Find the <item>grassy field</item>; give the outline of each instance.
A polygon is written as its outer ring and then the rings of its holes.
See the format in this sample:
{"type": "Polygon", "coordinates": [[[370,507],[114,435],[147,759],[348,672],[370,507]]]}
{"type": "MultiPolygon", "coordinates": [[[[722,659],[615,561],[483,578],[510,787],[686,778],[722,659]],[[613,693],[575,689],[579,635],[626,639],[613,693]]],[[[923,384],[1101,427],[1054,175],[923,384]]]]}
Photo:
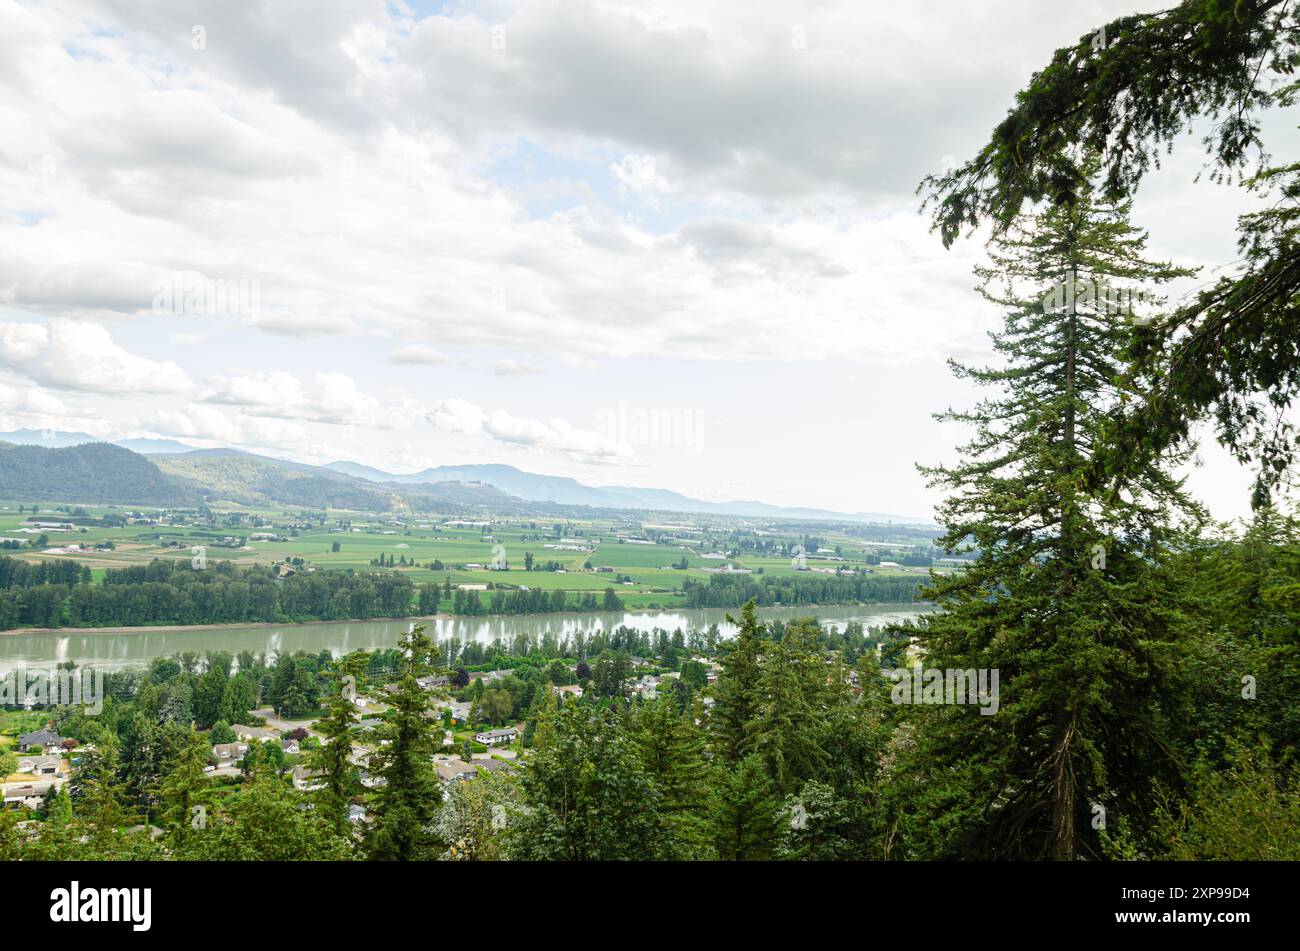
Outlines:
{"type": "Polygon", "coordinates": [[[882,566],[877,562],[896,560],[929,541],[913,530],[885,527],[863,532],[828,527],[812,539],[799,527],[756,519],[698,520],[681,515],[676,522],[661,514],[643,524],[622,518],[581,520],[494,518],[472,525],[433,516],[408,516],[331,510],[326,512],[220,504],[204,512],[87,505],[56,501],[35,504],[0,501],[0,538],[22,539],[23,547],[0,552],[24,560],[71,559],[90,567],[97,581],[107,569],[147,563],[155,558],[191,560],[194,546],[204,546],[208,560],[267,565],[286,562],[322,570],[377,570],[380,557],[417,583],[478,584],[599,594],[612,586],[629,607],[673,606],[682,602],[681,588],[687,579],[703,582],[724,565],[780,578],[800,576],[791,553],[796,545],[811,544],[803,563],[812,571],[871,567],[877,574],[915,574],[925,569],[882,566]],[[68,532],[31,526],[32,522],[73,522],[68,532]],[[532,555],[535,570],[524,571],[526,555],[532,555]],[[104,517],[129,524],[98,525],[104,517]],[[38,548],[29,544],[43,534],[48,537],[38,548]],[[253,538],[258,533],[274,534],[275,540],[253,538]],[[76,545],[79,552],[50,552],[76,545]],[[562,570],[539,570],[552,562],[562,570]],[[505,569],[494,568],[504,558],[505,569]]]}

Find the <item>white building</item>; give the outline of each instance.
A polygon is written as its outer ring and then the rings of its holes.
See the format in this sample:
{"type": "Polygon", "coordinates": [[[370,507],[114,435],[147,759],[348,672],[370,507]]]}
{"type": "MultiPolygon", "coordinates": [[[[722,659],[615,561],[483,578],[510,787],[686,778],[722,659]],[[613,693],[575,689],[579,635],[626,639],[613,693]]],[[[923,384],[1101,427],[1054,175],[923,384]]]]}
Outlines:
{"type": "Polygon", "coordinates": [[[508,744],[514,741],[518,735],[518,729],[512,728],[497,729],[477,732],[474,737],[477,742],[490,747],[501,744],[508,744]]]}

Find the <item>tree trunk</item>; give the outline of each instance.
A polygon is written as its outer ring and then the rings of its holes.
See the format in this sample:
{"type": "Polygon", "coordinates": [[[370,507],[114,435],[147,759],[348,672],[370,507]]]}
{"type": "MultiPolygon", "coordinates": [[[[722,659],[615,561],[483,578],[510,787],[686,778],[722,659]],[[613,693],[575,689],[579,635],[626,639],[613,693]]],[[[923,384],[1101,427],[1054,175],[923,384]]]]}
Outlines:
{"type": "Polygon", "coordinates": [[[1073,768],[1072,749],[1075,731],[1075,717],[1063,709],[1057,713],[1050,764],[1052,781],[1052,859],[1056,861],[1069,861],[1075,858],[1076,787],[1073,768]]]}

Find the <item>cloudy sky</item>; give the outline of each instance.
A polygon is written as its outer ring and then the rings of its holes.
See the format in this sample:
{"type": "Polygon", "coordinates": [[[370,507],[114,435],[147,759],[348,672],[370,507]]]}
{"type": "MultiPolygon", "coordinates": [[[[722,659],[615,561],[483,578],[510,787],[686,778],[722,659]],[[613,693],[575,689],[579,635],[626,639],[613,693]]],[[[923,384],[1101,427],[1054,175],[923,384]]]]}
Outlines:
{"type": "MultiPolygon", "coordinates": [[[[231,445],[317,463],[349,458],[403,473],[438,464],[500,462],[595,483],[660,486],[711,499],[756,498],[776,503],[928,515],[935,500],[912,466],[948,458],[958,435],[929,414],[972,398],[945,368],[946,358],[978,359],[998,318],[971,293],[979,240],[944,251],[917,212],[917,180],[978,149],[1033,69],[1100,21],[1165,3],[1010,0],[899,3],[651,0],[645,2],[387,3],[376,0],[58,0],[0,4],[0,432],[24,427],[178,439],[196,446],[231,445]]],[[[1197,266],[1234,260],[1234,215],[1251,206],[1236,189],[1194,182],[1201,158],[1192,141],[1142,190],[1136,214],[1158,255],[1197,266]]],[[[1246,511],[1248,477],[1211,448],[1192,483],[1221,518],[1246,511]]]]}

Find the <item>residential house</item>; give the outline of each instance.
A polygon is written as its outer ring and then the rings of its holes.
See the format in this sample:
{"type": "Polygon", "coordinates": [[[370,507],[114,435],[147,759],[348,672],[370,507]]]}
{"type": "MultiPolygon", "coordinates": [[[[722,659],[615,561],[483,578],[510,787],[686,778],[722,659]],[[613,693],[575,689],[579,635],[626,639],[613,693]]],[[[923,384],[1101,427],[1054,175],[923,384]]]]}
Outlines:
{"type": "Polygon", "coordinates": [[[17,746],[18,752],[29,752],[36,746],[43,750],[61,746],[63,739],[56,731],[49,729],[43,729],[19,736],[17,746]]]}
{"type": "Polygon", "coordinates": [[[657,678],[647,675],[629,682],[629,686],[631,693],[644,699],[653,700],[657,698],[657,691],[659,682],[657,678]]]}
{"type": "Polygon", "coordinates": [[[62,757],[56,754],[19,758],[18,763],[18,772],[39,777],[66,777],[67,772],[62,757]]]}
{"type": "Polygon", "coordinates": [[[518,730],[514,727],[481,731],[475,734],[475,741],[490,747],[500,744],[508,744],[514,741],[518,736],[518,730]]]}
{"type": "Polygon", "coordinates": [[[290,755],[298,755],[301,751],[301,747],[299,741],[295,739],[286,738],[281,740],[281,746],[283,753],[290,755]]]}
{"type": "Polygon", "coordinates": [[[278,739],[277,732],[262,728],[236,724],[232,724],[231,729],[239,739],[244,741],[271,742],[278,739]]]}
{"type": "Polygon", "coordinates": [[[445,762],[436,763],[435,768],[440,779],[447,782],[472,779],[478,775],[478,769],[472,764],[459,759],[451,759],[445,762]]]}
{"type": "Polygon", "coordinates": [[[225,766],[233,765],[241,762],[249,748],[248,743],[234,742],[233,743],[215,744],[212,750],[214,756],[220,765],[225,766]]]}
{"type": "Polygon", "coordinates": [[[294,787],[300,791],[307,792],[314,791],[324,788],[325,784],[324,772],[299,765],[292,771],[292,779],[294,787]]]}
{"type": "Polygon", "coordinates": [[[53,780],[40,782],[7,784],[0,787],[3,797],[3,807],[7,809],[25,809],[35,810],[40,808],[43,799],[52,786],[56,785],[53,780]]]}
{"type": "Polygon", "coordinates": [[[451,718],[454,723],[467,723],[472,709],[472,702],[451,701],[446,705],[451,711],[451,718]]]}

